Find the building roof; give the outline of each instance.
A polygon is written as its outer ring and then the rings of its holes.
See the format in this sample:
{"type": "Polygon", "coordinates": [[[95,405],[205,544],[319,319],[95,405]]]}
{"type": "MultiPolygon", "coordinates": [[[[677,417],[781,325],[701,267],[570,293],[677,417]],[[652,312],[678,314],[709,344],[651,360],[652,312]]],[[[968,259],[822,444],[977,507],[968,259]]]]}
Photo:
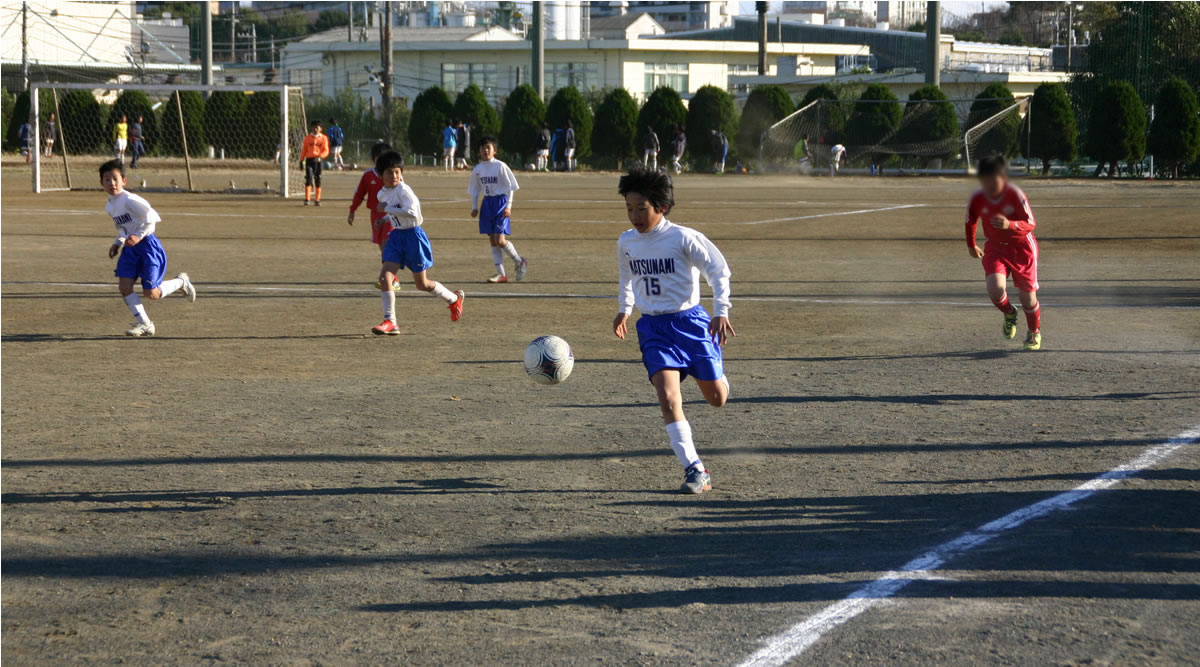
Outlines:
{"type": "Polygon", "coordinates": [[[651,16],[646,12],[639,13],[629,13],[622,15],[616,15],[604,17],[590,18],[590,28],[594,31],[622,31],[626,29],[643,16],[651,16]]]}
{"type": "MultiPolygon", "coordinates": [[[[478,26],[476,27],[394,27],[392,31],[393,43],[419,42],[424,43],[436,42],[523,41],[521,37],[504,28],[496,26],[478,26]]],[[[346,42],[347,30],[343,27],[316,33],[298,41],[304,43],[327,42],[346,42]]],[[[370,38],[366,41],[378,43],[378,31],[368,31],[370,38]]]]}

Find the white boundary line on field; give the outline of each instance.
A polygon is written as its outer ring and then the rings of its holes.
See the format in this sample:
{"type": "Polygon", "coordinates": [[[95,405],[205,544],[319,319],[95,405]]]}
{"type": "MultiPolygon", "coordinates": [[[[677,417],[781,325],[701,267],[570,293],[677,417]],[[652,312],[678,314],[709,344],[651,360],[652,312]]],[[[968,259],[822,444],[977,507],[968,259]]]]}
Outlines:
{"type": "MultiPolygon", "coordinates": [[[[861,298],[852,296],[804,297],[778,296],[733,296],[732,301],[750,302],[802,303],[828,305],[881,306],[939,306],[981,308],[995,308],[992,304],[985,300],[967,302],[946,300],[899,298],[861,298]]],[[[378,292],[364,280],[361,290],[352,287],[340,288],[247,285],[223,283],[198,283],[202,295],[209,291],[217,293],[257,292],[323,295],[336,295],[350,297],[373,295],[378,292]]],[[[591,299],[616,299],[613,295],[603,294],[516,292],[485,292],[473,291],[468,294],[474,298],[591,299]]],[[[1182,305],[1121,304],[1103,303],[1091,304],[1042,302],[1046,306],[1052,308],[1120,308],[1169,310],[1196,310],[1200,306],[1182,305]]],[[[24,287],[55,287],[112,289],[116,283],[89,283],[38,281],[3,281],[0,285],[13,288],[24,287]]],[[[411,288],[396,293],[398,297],[426,297],[425,293],[411,288]]]]}
{"type": "Polygon", "coordinates": [[[1135,458],[1072,489],[1007,514],[935,547],[893,571],[889,572],[855,591],[841,601],[829,606],[785,631],[766,640],[766,646],[740,663],[740,667],[761,667],[783,665],[803,653],[826,634],[895,595],[915,580],[924,579],[950,561],[1028,522],[1064,510],[1157,464],[1200,439],[1200,424],[1171,438],[1167,442],[1150,447],[1135,458]]]}
{"type": "Polygon", "coordinates": [[[781,222],[795,221],[819,218],[850,215],[923,207],[926,204],[904,204],[878,208],[870,208],[847,211],[816,214],[793,217],[788,217],[741,223],[728,223],[731,224],[741,224],[754,225],[781,222]]]}

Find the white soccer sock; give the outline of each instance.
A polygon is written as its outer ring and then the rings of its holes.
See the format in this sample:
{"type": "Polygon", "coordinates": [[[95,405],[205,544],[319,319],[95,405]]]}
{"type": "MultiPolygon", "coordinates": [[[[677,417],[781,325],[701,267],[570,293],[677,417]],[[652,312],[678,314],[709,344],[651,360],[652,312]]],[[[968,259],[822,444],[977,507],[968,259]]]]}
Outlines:
{"type": "Polygon", "coordinates": [[[494,263],[500,276],[506,275],[506,273],[503,261],[503,251],[498,247],[492,246],[491,250],[494,263]]]}
{"type": "Polygon", "coordinates": [[[501,248],[505,254],[507,254],[516,264],[520,264],[522,260],[516,249],[514,244],[510,241],[507,241],[505,245],[501,248]]]}
{"type": "Polygon", "coordinates": [[[458,295],[440,283],[435,281],[431,293],[436,296],[441,298],[451,305],[458,300],[458,295]]]}
{"type": "Polygon", "coordinates": [[[693,443],[690,424],[685,420],[665,425],[672,448],[685,470],[693,466],[698,466],[702,469],[704,468],[693,443]]]}
{"type": "Polygon", "coordinates": [[[138,323],[147,324],[151,322],[143,305],[141,304],[139,295],[136,293],[131,293],[123,298],[138,323]]]}
{"type": "Polygon", "coordinates": [[[390,287],[380,292],[384,316],[386,320],[392,321],[393,323],[397,322],[395,312],[395,300],[396,302],[395,292],[390,287]]]}
{"type": "Polygon", "coordinates": [[[165,280],[160,286],[161,296],[165,298],[176,291],[182,288],[184,283],[182,279],[175,278],[173,279],[165,280]]]}

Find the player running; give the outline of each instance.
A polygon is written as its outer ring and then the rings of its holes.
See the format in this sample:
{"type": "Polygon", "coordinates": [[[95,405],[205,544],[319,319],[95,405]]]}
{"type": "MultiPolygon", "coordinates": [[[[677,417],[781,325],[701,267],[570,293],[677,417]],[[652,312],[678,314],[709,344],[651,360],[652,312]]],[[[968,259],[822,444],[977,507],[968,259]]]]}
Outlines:
{"type": "Polygon", "coordinates": [[[126,181],[124,164],[115,158],[101,165],[99,171],[102,186],[109,197],[105,211],[111,216],[118,231],[118,236],[110,247],[108,254],[111,259],[120,254],[115,271],[121,295],[135,319],[132,327],[125,332],[129,337],[155,336],[156,329],[134,289],[135,280],[141,278],[144,297],[156,301],[181,289],[191,303],[196,300],[196,291],[187,273],[180,273],[173,279],[163,281],[167,266],[167,255],[154,230],[161,218],[145,199],[124,190],[126,181]]]}
{"type": "Polygon", "coordinates": [[[698,494],[711,489],[711,477],[697,453],[682,405],[681,382],[692,375],[709,405],[720,407],[727,401],[730,386],[724,372],[721,346],[736,334],[729,321],[731,271],[721,253],[711,241],[698,231],[671,223],[665,217],[674,204],[671,177],[665,172],[635,167],[619,180],[619,193],[625,198],[628,217],[634,227],[618,237],[619,291],[619,312],[612,325],[616,336],[625,340],[628,319],[635,305],[641,314],[636,326],[643,362],[656,390],[671,446],[686,472],[681,492],[698,494]],[[713,287],[714,319],[700,306],[700,275],[713,287]]]}
{"type": "Polygon", "coordinates": [[[489,135],[481,139],[479,150],[479,162],[473,169],[467,191],[473,203],[472,217],[479,216],[479,234],[488,234],[493,260],[497,273],[488,279],[488,283],[508,283],[503,257],[506,253],[514,261],[515,280],[522,281],[527,271],[527,262],[517,251],[514,244],[506,238],[511,232],[511,213],[514,193],[519,187],[514,174],[507,164],[495,158],[498,141],[489,135]],[[481,204],[479,198],[482,193],[483,199],[481,204]]]}
{"type": "Polygon", "coordinates": [[[305,173],[305,193],[304,206],[308,206],[315,193],[314,206],[320,206],[322,190],[321,186],[322,162],[330,153],[328,138],[321,132],[322,126],[320,120],[314,120],[311,125],[311,132],[303,139],[301,154],[301,167],[305,173]]]}
{"type": "MultiPolygon", "coordinates": [[[[382,178],[373,166],[363,172],[349,208],[348,223],[351,227],[354,223],[356,211],[365,199],[367,204],[371,222],[372,242],[378,245],[381,255],[386,245],[390,226],[382,224],[386,215],[376,210],[378,203],[377,194],[383,186],[382,178]]],[[[389,144],[378,142],[370,150],[370,155],[373,164],[383,152],[393,150],[389,144]]],[[[393,284],[393,288],[396,292],[401,290],[401,284],[397,279],[393,284]]],[[[375,289],[382,289],[382,285],[376,282],[375,289]]]]}
{"type": "Polygon", "coordinates": [[[332,159],[332,168],[342,171],[345,167],[343,159],[344,131],[339,125],[337,119],[331,119],[327,132],[332,159]]]}
{"type": "Polygon", "coordinates": [[[452,292],[440,283],[429,279],[426,273],[434,264],[430,241],[422,227],[423,219],[419,200],[411,188],[403,180],[403,157],[392,149],[382,153],[376,161],[376,170],[380,175],[383,185],[378,194],[377,211],[386,215],[379,223],[389,228],[388,239],[382,254],[382,265],[378,285],[380,289],[385,320],[371,330],[377,335],[399,335],[399,330],[395,307],[395,292],[392,287],[400,270],[406,268],[412,272],[414,284],[419,289],[444,299],[449,305],[451,321],[457,321],[462,317],[465,295],[463,291],[452,292]]]}
{"type": "Polygon", "coordinates": [[[988,294],[994,305],[1004,313],[1003,334],[1007,340],[1016,337],[1017,310],[1010,302],[1006,292],[1006,279],[1009,274],[1018,290],[1028,329],[1023,348],[1032,351],[1041,349],[1040,306],[1037,298],[1038,282],[1037,277],[1038,245],[1033,233],[1037,223],[1023,190],[1009,182],[1007,161],[1001,156],[989,156],[980,160],[976,171],[982,188],[970,198],[965,224],[967,247],[972,258],[982,259],[988,294]],[[986,243],[983,250],[976,244],[976,224],[981,220],[986,243]]]}

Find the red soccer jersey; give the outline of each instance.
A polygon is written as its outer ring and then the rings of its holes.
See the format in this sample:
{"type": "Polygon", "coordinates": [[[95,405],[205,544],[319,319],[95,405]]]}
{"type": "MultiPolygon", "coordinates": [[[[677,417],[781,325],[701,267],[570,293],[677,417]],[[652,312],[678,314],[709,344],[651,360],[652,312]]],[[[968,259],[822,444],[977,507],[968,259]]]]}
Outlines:
{"type": "Polygon", "coordinates": [[[1027,198],[1021,189],[1010,183],[998,199],[994,200],[980,190],[970,198],[965,223],[966,240],[968,247],[973,248],[976,244],[976,225],[981,223],[986,240],[1007,244],[1031,234],[1036,227],[1036,222],[1027,198]],[[991,225],[991,220],[998,215],[1002,215],[1011,221],[1010,229],[997,229],[991,225]]]}

